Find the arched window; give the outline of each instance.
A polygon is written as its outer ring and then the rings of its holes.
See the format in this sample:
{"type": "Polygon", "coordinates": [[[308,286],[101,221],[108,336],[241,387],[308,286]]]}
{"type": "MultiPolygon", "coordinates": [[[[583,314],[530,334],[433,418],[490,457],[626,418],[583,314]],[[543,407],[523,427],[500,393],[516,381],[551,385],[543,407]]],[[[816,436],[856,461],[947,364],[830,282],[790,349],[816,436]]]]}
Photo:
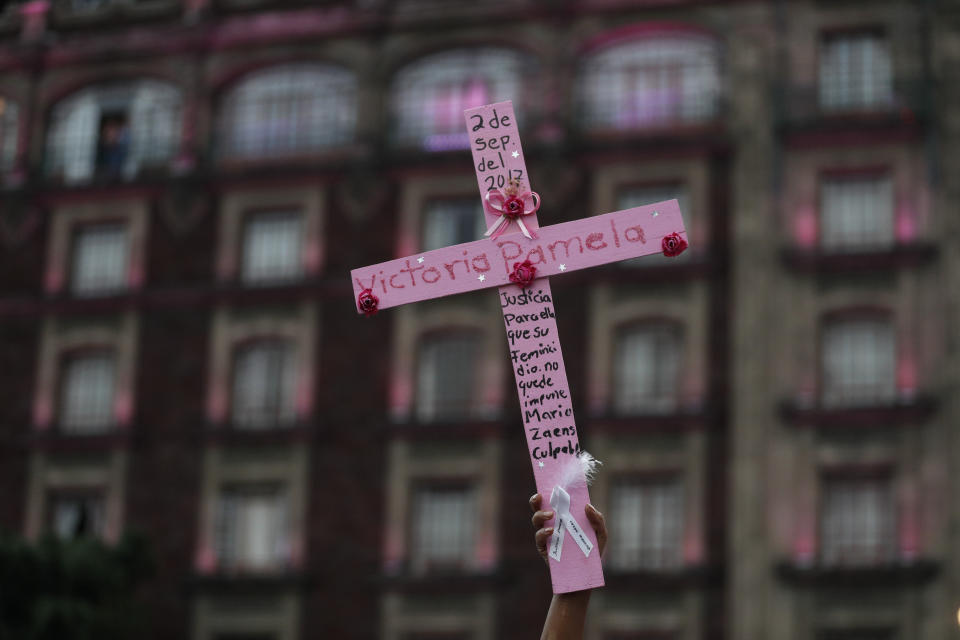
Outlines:
{"type": "Polygon", "coordinates": [[[271,67],[249,74],[227,93],[221,106],[220,121],[220,156],[235,158],[274,157],[309,153],[350,142],[355,135],[357,87],[354,75],[347,70],[332,66],[309,63],[298,63],[271,67]]]}
{"type": "Polygon", "coordinates": [[[516,116],[521,119],[521,76],[531,77],[531,62],[522,53],[505,49],[488,48],[479,50],[457,49],[429,55],[410,64],[399,71],[394,80],[392,92],[392,135],[398,144],[417,146],[430,150],[461,149],[469,146],[463,113],[465,109],[504,100],[513,100],[516,116]]]}
{"type": "Polygon", "coordinates": [[[586,57],[581,67],[577,86],[580,114],[584,127],[597,129],[629,129],[701,122],[712,118],[717,114],[720,90],[718,46],[714,40],[703,36],[665,34],[645,37],[603,48],[586,57]]]}
{"type": "Polygon", "coordinates": [[[129,83],[101,85],[84,89],[61,101],[52,110],[47,146],[47,174],[69,183],[78,183],[97,178],[131,178],[144,168],[164,166],[171,160],[177,149],[181,127],[182,100],[179,90],[168,84],[153,80],[141,80],[129,83]]]}
{"type": "Polygon", "coordinates": [[[13,169],[18,145],[18,134],[19,114],[17,104],[0,96],[0,173],[4,173],[13,169]]]}
{"type": "Polygon", "coordinates": [[[296,355],[293,341],[282,339],[265,339],[241,346],[237,349],[234,362],[232,411],[234,425],[244,428],[268,428],[290,423],[295,419],[296,355]]]}

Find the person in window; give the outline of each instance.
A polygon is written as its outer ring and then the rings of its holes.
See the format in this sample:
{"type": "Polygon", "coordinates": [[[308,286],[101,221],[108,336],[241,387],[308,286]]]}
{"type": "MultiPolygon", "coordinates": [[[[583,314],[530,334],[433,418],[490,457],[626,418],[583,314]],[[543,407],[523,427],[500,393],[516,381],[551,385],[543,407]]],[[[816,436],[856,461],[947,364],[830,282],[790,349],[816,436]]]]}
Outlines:
{"type": "MultiPolygon", "coordinates": [[[[585,590],[570,593],[554,594],[547,615],[540,640],[582,640],[586,613],[590,598],[591,590],[585,590]]],[[[528,501],[533,512],[532,523],[535,530],[535,543],[540,556],[548,563],[547,544],[554,530],[552,526],[545,526],[554,516],[553,510],[541,510],[542,498],[540,494],[534,494],[528,501]]],[[[599,553],[603,555],[608,537],[604,515],[589,503],[584,509],[586,517],[595,531],[599,553]]]]}
{"type": "Polygon", "coordinates": [[[129,131],[127,126],[126,119],[123,115],[109,115],[102,118],[99,137],[97,146],[96,165],[98,175],[107,178],[115,178],[121,175],[126,161],[129,144],[129,131]]]}

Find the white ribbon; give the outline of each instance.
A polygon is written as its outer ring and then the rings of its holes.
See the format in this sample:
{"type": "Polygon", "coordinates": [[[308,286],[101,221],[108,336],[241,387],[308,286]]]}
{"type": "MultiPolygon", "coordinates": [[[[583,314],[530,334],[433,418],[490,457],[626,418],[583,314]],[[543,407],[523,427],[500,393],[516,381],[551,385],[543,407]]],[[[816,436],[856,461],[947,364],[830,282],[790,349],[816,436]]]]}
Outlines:
{"type": "Polygon", "coordinates": [[[594,547],[577,521],[570,513],[570,496],[562,486],[556,486],[551,493],[550,504],[555,513],[555,521],[554,532],[551,537],[549,548],[549,556],[555,560],[560,561],[564,539],[564,530],[569,531],[574,541],[587,558],[594,547]]]}

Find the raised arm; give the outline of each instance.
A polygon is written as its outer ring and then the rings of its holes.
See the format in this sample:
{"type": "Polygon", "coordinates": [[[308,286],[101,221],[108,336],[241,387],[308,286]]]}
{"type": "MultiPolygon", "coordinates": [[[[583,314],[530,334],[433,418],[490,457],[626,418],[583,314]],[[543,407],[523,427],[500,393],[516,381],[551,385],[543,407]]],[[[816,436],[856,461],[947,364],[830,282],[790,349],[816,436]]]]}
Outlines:
{"type": "MultiPolygon", "coordinates": [[[[591,590],[559,594],[554,594],[541,636],[541,640],[582,640],[586,613],[590,598],[591,590]]],[[[532,519],[537,550],[546,563],[549,563],[547,552],[547,545],[554,528],[546,525],[554,516],[553,510],[540,510],[542,499],[541,494],[535,494],[530,498],[529,503],[534,513],[532,519]]],[[[588,504],[583,511],[596,532],[599,554],[603,554],[607,541],[607,531],[603,514],[588,504]]]]}

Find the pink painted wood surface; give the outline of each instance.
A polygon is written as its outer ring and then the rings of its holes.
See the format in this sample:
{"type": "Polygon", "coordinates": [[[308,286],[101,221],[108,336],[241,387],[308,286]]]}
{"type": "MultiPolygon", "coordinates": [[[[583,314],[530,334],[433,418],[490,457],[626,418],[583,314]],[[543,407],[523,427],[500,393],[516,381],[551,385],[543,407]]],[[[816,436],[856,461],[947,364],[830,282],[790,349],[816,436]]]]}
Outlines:
{"type": "MultiPolygon", "coordinates": [[[[547,504],[565,465],[575,462],[575,457],[581,450],[555,317],[549,280],[544,277],[525,290],[513,284],[502,287],[499,292],[507,335],[509,352],[517,386],[526,437],[538,493],[543,497],[544,509],[550,508],[547,504]]],[[[554,594],[577,591],[604,586],[604,579],[596,537],[583,509],[590,501],[587,486],[581,485],[566,489],[571,497],[570,513],[578,522],[595,548],[586,557],[567,532],[559,561],[548,559],[554,594]]]]}
{"type": "MultiPolygon", "coordinates": [[[[581,451],[555,319],[555,314],[548,278],[541,278],[525,290],[507,280],[499,290],[501,305],[537,491],[547,503],[564,466],[576,463],[576,455],[581,451]]],[[[589,262],[604,249],[626,249],[626,243],[605,242],[598,225],[607,221],[594,220],[589,229],[572,222],[573,227],[556,233],[540,229],[536,213],[523,217],[524,225],[533,231],[533,241],[519,232],[492,240],[500,258],[492,271],[494,281],[509,275],[515,262],[528,259],[537,266],[538,275],[545,276],[570,270],[577,262],[589,262]],[[579,243],[570,251],[570,243],[579,243]]],[[[520,193],[531,189],[512,105],[509,101],[464,111],[480,194],[514,184],[520,193]]],[[[595,547],[587,557],[567,534],[559,560],[548,558],[554,594],[603,587],[603,571],[595,535],[583,511],[590,498],[585,484],[567,488],[571,498],[570,513],[580,524],[595,547]]],[[[485,210],[487,226],[497,221],[497,216],[485,210]]],[[[508,230],[516,232],[520,227],[512,221],[508,230]]],[[[638,239],[636,245],[649,244],[638,239]]]]}
{"type": "Polygon", "coordinates": [[[355,299],[364,288],[371,288],[378,297],[380,309],[460,293],[510,284],[509,275],[515,262],[529,259],[536,265],[538,277],[551,276],[641,256],[662,253],[661,241],[664,236],[676,232],[688,239],[676,200],[657,203],[540,228],[536,240],[527,239],[515,229],[494,240],[486,239],[456,245],[356,269],[351,272],[355,299]]]}
{"type": "MultiPolygon", "coordinates": [[[[499,294],[536,486],[546,504],[566,465],[574,463],[581,450],[555,318],[548,276],[646,255],[662,253],[662,237],[675,232],[687,238],[677,202],[673,200],[541,228],[535,214],[522,218],[538,237],[526,238],[514,222],[500,238],[479,240],[354,270],[352,275],[355,298],[368,287],[379,297],[379,309],[495,286],[500,287],[499,294]],[[529,260],[537,267],[537,279],[527,290],[508,282],[514,263],[529,260]]],[[[465,111],[476,175],[481,194],[518,182],[520,191],[531,190],[511,101],[507,101],[465,111]]],[[[560,561],[549,559],[553,592],[562,593],[601,587],[605,583],[595,535],[583,509],[589,501],[588,489],[582,484],[566,488],[571,497],[570,512],[595,546],[587,557],[567,534],[560,561]]],[[[485,209],[488,228],[498,218],[485,209]]],[[[545,205],[549,207],[549,194],[545,194],[545,205]]]]}

